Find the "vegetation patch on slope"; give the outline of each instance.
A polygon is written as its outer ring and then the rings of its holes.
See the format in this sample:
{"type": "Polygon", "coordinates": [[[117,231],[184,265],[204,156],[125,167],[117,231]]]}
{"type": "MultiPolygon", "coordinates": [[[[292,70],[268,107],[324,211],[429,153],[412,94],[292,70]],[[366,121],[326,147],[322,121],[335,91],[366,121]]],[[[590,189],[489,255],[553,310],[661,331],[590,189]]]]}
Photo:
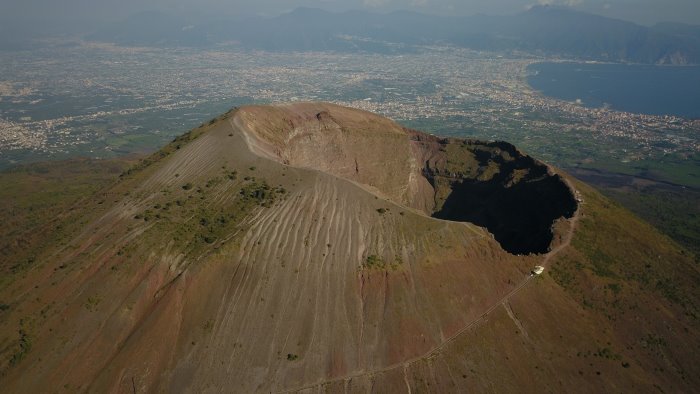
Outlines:
{"type": "Polygon", "coordinates": [[[700,260],[700,203],[700,192],[692,189],[676,190],[679,188],[668,188],[651,186],[636,188],[616,188],[615,187],[599,187],[602,193],[630,210],[659,229],[687,249],[695,254],[696,260],[700,260]]]}
{"type": "Polygon", "coordinates": [[[52,239],[58,239],[67,233],[70,226],[68,213],[73,212],[80,202],[92,197],[98,205],[105,202],[105,197],[93,195],[99,190],[117,180],[118,175],[131,163],[127,160],[103,160],[75,159],[66,161],[33,164],[14,168],[0,172],[0,220],[4,225],[0,227],[0,267],[2,279],[7,279],[14,273],[20,272],[32,265],[40,251],[47,246],[46,237],[50,234],[52,239]]]}
{"type": "Polygon", "coordinates": [[[209,178],[201,185],[186,183],[179,190],[165,191],[153,201],[151,205],[134,215],[135,221],[154,222],[153,227],[143,236],[159,238],[167,234],[178,244],[178,248],[187,255],[195,256],[207,249],[207,245],[222,241],[238,227],[254,207],[270,208],[278,199],[285,197],[287,191],[281,187],[272,187],[264,180],[259,180],[253,177],[246,177],[240,181],[235,175],[237,171],[223,167],[221,176],[209,178]],[[212,203],[221,193],[232,193],[235,197],[225,204],[212,203]]]}

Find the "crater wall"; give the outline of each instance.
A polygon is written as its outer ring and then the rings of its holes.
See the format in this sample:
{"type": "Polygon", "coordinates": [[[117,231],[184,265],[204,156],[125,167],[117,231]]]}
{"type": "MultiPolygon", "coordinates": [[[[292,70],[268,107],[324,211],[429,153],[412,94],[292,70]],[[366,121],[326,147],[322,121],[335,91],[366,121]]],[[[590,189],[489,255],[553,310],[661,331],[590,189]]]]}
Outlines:
{"type": "Polygon", "coordinates": [[[504,142],[483,142],[471,140],[442,139],[414,132],[412,140],[423,152],[424,165],[423,173],[435,190],[435,202],[432,216],[441,219],[473,223],[488,229],[506,251],[515,254],[547,253],[553,239],[552,226],[559,217],[571,218],[577,208],[577,202],[569,187],[560,175],[553,173],[548,166],[522,153],[512,145],[504,142]]]}

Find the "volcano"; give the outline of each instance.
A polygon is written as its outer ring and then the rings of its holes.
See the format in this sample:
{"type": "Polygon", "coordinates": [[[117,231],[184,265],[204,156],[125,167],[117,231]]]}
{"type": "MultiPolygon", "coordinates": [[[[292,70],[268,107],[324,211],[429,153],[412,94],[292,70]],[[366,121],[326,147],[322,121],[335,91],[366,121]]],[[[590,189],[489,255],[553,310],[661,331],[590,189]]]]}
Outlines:
{"type": "Polygon", "coordinates": [[[6,249],[0,293],[0,355],[4,360],[0,382],[5,392],[377,392],[554,391],[561,392],[642,391],[691,391],[699,386],[697,298],[698,268],[691,256],[655,229],[569,175],[526,154],[509,143],[439,137],[406,128],[379,115],[323,102],[239,107],[183,135],[128,170],[95,194],[87,195],[58,218],[48,220],[22,248],[6,249]],[[20,260],[18,249],[34,251],[30,261],[20,260]],[[545,269],[541,275],[531,274],[536,265],[545,269]]]}

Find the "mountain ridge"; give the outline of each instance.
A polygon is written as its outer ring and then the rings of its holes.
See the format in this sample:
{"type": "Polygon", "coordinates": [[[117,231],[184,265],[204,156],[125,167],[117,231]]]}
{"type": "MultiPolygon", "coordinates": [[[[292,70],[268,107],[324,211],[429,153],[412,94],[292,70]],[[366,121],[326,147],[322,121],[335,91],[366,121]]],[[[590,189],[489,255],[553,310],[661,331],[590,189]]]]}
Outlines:
{"type": "Polygon", "coordinates": [[[624,21],[553,6],[536,6],[522,13],[508,16],[438,16],[405,11],[382,14],[360,11],[337,13],[311,8],[301,8],[273,18],[250,18],[186,21],[180,16],[171,19],[163,13],[157,18],[141,18],[134,16],[121,23],[97,31],[86,37],[91,40],[111,42],[124,45],[169,46],[208,46],[224,42],[237,41],[243,48],[282,51],[319,51],[328,50],[346,52],[360,51],[390,53],[415,50],[418,45],[454,45],[479,50],[502,51],[521,51],[540,55],[566,57],[575,59],[656,64],[700,64],[700,43],[692,27],[670,24],[647,27],[624,21]]]}

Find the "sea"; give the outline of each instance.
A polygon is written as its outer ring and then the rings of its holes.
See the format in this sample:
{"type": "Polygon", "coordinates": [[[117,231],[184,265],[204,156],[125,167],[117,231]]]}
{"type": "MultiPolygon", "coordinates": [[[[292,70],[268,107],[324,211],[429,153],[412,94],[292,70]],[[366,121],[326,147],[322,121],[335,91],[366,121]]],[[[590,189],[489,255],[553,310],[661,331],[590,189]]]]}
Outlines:
{"type": "Polygon", "coordinates": [[[700,66],[669,66],[587,63],[566,63],[546,62],[529,65],[527,81],[532,88],[539,91],[546,96],[566,101],[577,102],[589,108],[608,107],[615,110],[652,115],[668,115],[689,118],[700,118],[700,66]]]}

